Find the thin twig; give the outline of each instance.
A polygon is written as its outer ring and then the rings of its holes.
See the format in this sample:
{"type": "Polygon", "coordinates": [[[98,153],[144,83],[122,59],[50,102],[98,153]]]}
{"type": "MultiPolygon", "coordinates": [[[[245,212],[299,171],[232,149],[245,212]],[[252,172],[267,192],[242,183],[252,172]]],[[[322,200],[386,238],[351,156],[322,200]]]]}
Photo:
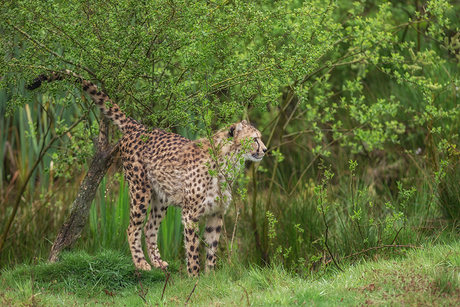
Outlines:
{"type": "Polygon", "coordinates": [[[171,276],[168,270],[167,271],[167,267],[164,266],[161,259],[154,254],[154,250],[151,243],[149,241],[148,243],[148,247],[152,252],[152,254],[155,259],[159,264],[160,265],[160,269],[163,271],[166,277],[165,283],[163,289],[161,300],[163,300],[163,298],[168,281],[173,284],[174,284],[171,276]]]}
{"type": "Polygon", "coordinates": [[[162,293],[162,295],[160,301],[164,300],[163,299],[163,298],[165,291],[169,278],[170,275],[168,274],[166,274],[166,279],[162,293]]]}
{"type": "Polygon", "coordinates": [[[396,234],[392,242],[391,243],[392,246],[395,242],[399,234],[404,227],[401,227],[396,234]]]}
{"type": "MultiPolygon", "coordinates": [[[[326,223],[326,232],[325,241],[325,245],[328,251],[328,252],[332,259],[335,265],[340,271],[344,272],[344,270],[339,266],[334,257],[327,243],[328,237],[328,227],[329,227],[326,223]]],[[[323,216],[324,218],[324,213],[323,216]]]]}
{"type": "Polygon", "coordinates": [[[247,306],[250,306],[249,296],[247,291],[244,287],[237,283],[237,285],[241,287],[243,290],[246,296],[247,302],[247,306]]]}
{"type": "Polygon", "coordinates": [[[236,213],[236,215],[234,227],[232,235],[232,238],[230,247],[230,251],[232,254],[233,248],[234,240],[236,232],[237,226],[239,215],[240,215],[239,210],[236,213]]]}
{"type": "Polygon", "coordinates": [[[142,290],[138,291],[138,295],[142,298],[145,303],[147,303],[147,302],[145,298],[146,295],[148,291],[148,287],[145,293],[144,292],[143,286],[140,278],[141,274],[136,267],[135,271],[135,274],[138,278],[141,289],[142,290]]]}
{"type": "Polygon", "coordinates": [[[188,302],[190,300],[191,296],[193,293],[197,285],[199,280],[197,280],[192,290],[187,299],[185,303],[186,306],[188,302]]]}
{"type": "Polygon", "coordinates": [[[397,248],[410,248],[421,249],[421,247],[415,246],[408,244],[410,245],[383,245],[375,247],[372,247],[350,255],[342,258],[342,259],[346,259],[351,257],[356,256],[360,254],[365,253],[372,250],[376,250],[388,247],[397,248]]]}
{"type": "Polygon", "coordinates": [[[38,41],[34,39],[27,33],[18,27],[13,24],[8,20],[5,20],[8,24],[18,31],[37,46],[45,50],[49,53],[67,63],[83,69],[88,72],[91,76],[96,77],[96,75],[93,71],[88,68],[81,65],[82,64],[74,63],[73,61],[66,59],[62,56],[51,50],[47,47],[38,41]]]}

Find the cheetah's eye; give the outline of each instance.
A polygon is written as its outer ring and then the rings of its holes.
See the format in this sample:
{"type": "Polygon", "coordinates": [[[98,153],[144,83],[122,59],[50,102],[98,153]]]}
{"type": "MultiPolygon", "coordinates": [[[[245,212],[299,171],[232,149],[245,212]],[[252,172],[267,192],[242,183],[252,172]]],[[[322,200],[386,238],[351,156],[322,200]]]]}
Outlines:
{"type": "Polygon", "coordinates": [[[254,139],[254,142],[257,142],[257,137],[254,137],[253,141],[254,139]]]}

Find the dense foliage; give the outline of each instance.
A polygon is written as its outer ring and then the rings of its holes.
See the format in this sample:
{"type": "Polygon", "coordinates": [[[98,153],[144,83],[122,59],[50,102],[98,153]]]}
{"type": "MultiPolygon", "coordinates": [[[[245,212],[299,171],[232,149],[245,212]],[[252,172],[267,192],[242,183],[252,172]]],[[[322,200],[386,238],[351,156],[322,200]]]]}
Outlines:
{"type": "MultiPolygon", "coordinates": [[[[426,235],[435,237],[445,223],[455,223],[460,209],[458,188],[452,187],[451,177],[458,172],[458,66],[460,45],[458,3],[443,1],[324,1],[117,1],[113,2],[7,1],[0,10],[0,111],[5,115],[0,126],[0,138],[2,217],[12,211],[8,202],[35,161],[40,162],[24,195],[19,213],[1,260],[17,256],[24,258],[37,249],[44,258],[48,247],[42,237],[52,238],[74,194],[61,192],[64,187],[78,185],[86,162],[92,155],[91,139],[98,133],[98,117],[85,96],[72,84],[66,82],[49,84],[32,93],[24,89],[24,84],[45,71],[71,69],[98,83],[128,114],[150,126],[163,128],[194,138],[236,120],[247,118],[263,132],[269,155],[260,165],[252,165],[239,184],[234,208],[227,217],[227,251],[231,256],[235,245],[248,261],[267,262],[274,259],[300,271],[312,268],[317,260],[354,255],[376,246],[420,244],[426,235]],[[18,245],[29,231],[34,231],[38,239],[26,253],[18,245]],[[52,147],[45,147],[55,135],[60,137],[52,147]],[[233,225],[238,225],[237,240],[232,237],[233,225]]],[[[92,213],[90,232],[96,237],[99,229],[112,239],[117,232],[119,248],[123,247],[125,219],[114,214],[127,205],[124,189],[111,197],[113,209],[106,209],[105,195],[113,193],[103,189],[92,213]],[[106,232],[109,221],[113,231],[106,232]]],[[[93,247],[104,246],[114,246],[112,241],[99,238],[93,247]]],[[[181,239],[164,226],[163,231],[179,245],[181,239]]],[[[114,176],[107,186],[113,188],[124,184],[114,176]]],[[[177,222],[175,215],[166,224],[177,222]]]]}

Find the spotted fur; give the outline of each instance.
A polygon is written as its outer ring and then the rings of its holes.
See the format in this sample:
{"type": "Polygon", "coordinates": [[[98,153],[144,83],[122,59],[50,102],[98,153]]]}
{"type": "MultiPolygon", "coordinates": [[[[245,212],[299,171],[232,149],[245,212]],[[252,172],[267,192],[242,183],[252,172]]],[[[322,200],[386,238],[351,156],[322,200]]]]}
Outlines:
{"type": "Polygon", "coordinates": [[[261,139],[261,133],[245,121],[233,124],[227,129],[220,130],[209,139],[205,138],[193,141],[187,139],[179,135],[156,128],[150,129],[124,114],[116,104],[93,83],[70,71],[66,71],[59,73],[40,76],[27,88],[31,90],[40,86],[43,81],[55,81],[70,77],[78,82],[105,116],[112,120],[124,135],[120,142],[120,152],[123,164],[124,176],[129,185],[130,203],[130,222],[127,232],[130,249],[135,266],[140,269],[150,270],[151,266],[147,262],[141,247],[141,231],[150,203],[151,205],[150,214],[144,228],[145,238],[151,263],[156,268],[168,266],[166,262],[161,260],[157,244],[158,229],[169,205],[182,207],[182,222],[184,226],[184,232],[188,274],[195,277],[200,273],[199,254],[198,220],[203,216],[207,217],[204,237],[206,244],[206,270],[213,269],[216,263],[216,252],[222,225],[222,218],[231,200],[230,182],[234,179],[233,176],[219,171],[228,167],[232,169],[240,167],[239,157],[256,162],[261,161],[267,149],[261,139]],[[218,150],[217,161],[211,157],[210,149],[218,150]],[[212,170],[217,171],[217,175],[211,176],[212,170]],[[221,189],[222,183],[227,188],[221,189]]]}

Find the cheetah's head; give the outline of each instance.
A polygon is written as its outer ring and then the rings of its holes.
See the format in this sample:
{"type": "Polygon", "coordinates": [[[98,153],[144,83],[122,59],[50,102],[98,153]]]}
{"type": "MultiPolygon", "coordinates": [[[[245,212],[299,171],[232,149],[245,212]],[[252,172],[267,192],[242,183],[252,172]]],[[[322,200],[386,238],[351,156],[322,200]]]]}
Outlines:
{"type": "Polygon", "coordinates": [[[234,142],[243,148],[243,155],[244,159],[252,161],[257,162],[261,161],[264,156],[267,149],[261,139],[261,132],[246,122],[246,119],[230,126],[228,133],[228,137],[233,137],[234,142]]]}

